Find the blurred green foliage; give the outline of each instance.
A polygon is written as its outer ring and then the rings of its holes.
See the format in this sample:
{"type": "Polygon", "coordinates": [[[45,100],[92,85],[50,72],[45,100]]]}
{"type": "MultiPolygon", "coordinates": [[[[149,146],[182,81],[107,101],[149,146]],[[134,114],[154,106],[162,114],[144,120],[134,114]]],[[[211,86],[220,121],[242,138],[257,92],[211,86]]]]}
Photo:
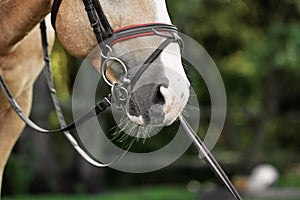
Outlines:
{"type": "Polygon", "coordinates": [[[62,196],[54,196],[50,195],[36,196],[23,196],[11,198],[3,198],[3,200],[33,200],[31,199],[40,200],[69,200],[67,199],[74,200],[108,200],[106,199],[113,200],[142,200],[140,199],[149,200],[163,200],[167,199],[178,200],[193,200],[196,198],[196,194],[191,193],[187,192],[184,188],[178,187],[177,188],[173,187],[165,187],[155,188],[147,187],[149,188],[144,188],[132,189],[124,191],[120,191],[116,192],[112,191],[108,194],[96,195],[86,195],[66,196],[68,195],[62,196]]]}
{"type": "MultiPolygon", "coordinates": [[[[220,143],[216,147],[222,149],[234,149],[242,153],[245,160],[244,164],[248,169],[259,162],[286,163],[278,166],[282,171],[287,170],[299,161],[298,156],[300,145],[297,133],[300,131],[299,120],[300,72],[300,14],[299,1],[236,0],[216,0],[210,1],[206,0],[174,1],[169,0],[169,9],[173,20],[180,30],[196,39],[209,52],[222,74],[228,96],[228,110],[227,121],[220,143]],[[278,156],[273,156],[275,151],[278,156]],[[288,157],[284,156],[289,153],[288,157]]],[[[203,88],[194,88],[200,95],[203,88]]]]}
{"type": "Polygon", "coordinates": [[[7,175],[7,180],[6,184],[10,185],[8,186],[11,186],[15,187],[10,189],[14,190],[15,195],[16,194],[23,194],[29,191],[29,185],[32,180],[34,173],[33,171],[25,167],[23,162],[22,165],[18,159],[20,159],[14,155],[12,155],[6,167],[8,176],[7,175]]]}

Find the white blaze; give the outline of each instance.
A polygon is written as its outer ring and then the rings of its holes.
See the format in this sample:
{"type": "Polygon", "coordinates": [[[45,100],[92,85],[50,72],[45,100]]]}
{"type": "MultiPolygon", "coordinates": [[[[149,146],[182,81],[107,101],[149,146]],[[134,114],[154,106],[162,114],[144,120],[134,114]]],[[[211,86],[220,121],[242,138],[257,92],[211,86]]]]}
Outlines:
{"type": "MultiPolygon", "coordinates": [[[[169,87],[165,89],[162,87],[161,91],[166,101],[166,105],[165,110],[166,116],[165,123],[170,124],[179,114],[187,103],[189,96],[189,88],[190,84],[186,76],[184,69],[182,65],[181,56],[180,46],[176,43],[172,43],[160,54],[160,60],[166,68],[165,69],[165,75],[169,81],[169,87]],[[170,109],[171,106],[174,109],[170,109]]],[[[156,20],[161,23],[172,24],[169,16],[165,0],[154,0],[157,9],[156,20]]]]}
{"type": "Polygon", "coordinates": [[[165,0],[154,0],[156,6],[157,14],[156,18],[157,22],[165,23],[167,24],[171,24],[171,22],[167,9],[166,5],[165,0]]]}

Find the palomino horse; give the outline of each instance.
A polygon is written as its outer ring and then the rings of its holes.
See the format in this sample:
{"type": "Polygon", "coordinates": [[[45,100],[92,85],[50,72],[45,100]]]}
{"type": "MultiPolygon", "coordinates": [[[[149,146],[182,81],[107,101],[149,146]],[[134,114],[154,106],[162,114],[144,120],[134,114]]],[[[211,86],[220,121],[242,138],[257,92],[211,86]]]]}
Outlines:
{"type": "MultiPolygon", "coordinates": [[[[38,24],[51,11],[52,0],[26,0],[20,1],[0,0],[0,22],[1,26],[0,41],[0,74],[4,78],[17,101],[28,116],[30,112],[32,99],[32,90],[34,82],[44,65],[38,24]]],[[[148,67],[142,75],[146,77],[155,77],[157,82],[153,84],[145,84],[128,98],[128,106],[126,110],[128,118],[139,126],[158,125],[162,126],[169,125],[177,119],[185,106],[189,97],[189,83],[183,69],[180,57],[162,51],[157,58],[155,68],[148,67]],[[167,66],[172,66],[172,70],[167,70],[167,66]],[[173,76],[176,71],[179,76],[173,76]]],[[[56,33],[61,42],[68,52],[78,57],[85,58],[98,44],[81,0],[62,0],[61,4],[56,17],[56,33]]],[[[101,0],[101,6],[113,30],[135,25],[159,23],[171,24],[164,0],[118,0],[114,1],[106,0],[101,0]]],[[[11,151],[25,125],[13,111],[0,90],[0,179],[1,181],[4,168],[11,151]]],[[[130,69],[141,65],[164,40],[160,35],[155,34],[144,37],[128,38],[113,45],[111,50],[122,56],[122,60],[130,69]],[[145,45],[149,50],[135,50],[144,49],[145,45]]],[[[88,58],[100,72],[100,52],[88,58]]],[[[181,46],[177,43],[170,43],[166,48],[179,55],[181,46]]],[[[49,46],[52,47],[54,39],[54,31],[48,29],[49,46]]],[[[111,70],[107,72],[107,80],[112,83],[117,81],[111,70]]]]}

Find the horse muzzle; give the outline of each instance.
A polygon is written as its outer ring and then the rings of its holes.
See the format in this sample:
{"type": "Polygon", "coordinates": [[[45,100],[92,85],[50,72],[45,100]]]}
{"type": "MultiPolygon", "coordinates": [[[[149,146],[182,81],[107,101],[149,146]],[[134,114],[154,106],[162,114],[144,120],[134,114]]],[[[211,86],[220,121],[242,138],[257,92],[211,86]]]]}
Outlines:
{"type": "Polygon", "coordinates": [[[112,93],[116,102],[119,102],[119,107],[123,109],[130,120],[142,126],[167,126],[173,123],[178,117],[186,105],[189,97],[189,84],[186,80],[186,78],[169,70],[164,69],[163,66],[157,65],[149,69],[140,77],[138,82],[133,86],[129,84],[126,88],[126,83],[117,84],[112,88],[112,93]]]}

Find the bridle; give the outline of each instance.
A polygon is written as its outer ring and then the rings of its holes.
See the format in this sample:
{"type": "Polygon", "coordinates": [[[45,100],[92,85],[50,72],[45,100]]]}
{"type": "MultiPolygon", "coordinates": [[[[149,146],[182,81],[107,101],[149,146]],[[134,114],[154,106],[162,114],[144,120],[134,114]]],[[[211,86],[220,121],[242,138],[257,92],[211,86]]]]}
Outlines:
{"type": "MultiPolygon", "coordinates": [[[[178,43],[182,50],[183,47],[183,42],[178,35],[177,28],[173,25],[161,23],[152,23],[132,25],[113,30],[104,13],[99,0],[83,0],[83,1],[87,15],[101,51],[102,62],[101,67],[101,73],[104,80],[111,88],[112,95],[110,95],[92,109],[94,113],[99,114],[105,110],[105,108],[109,106],[112,99],[118,104],[124,103],[127,99],[131,90],[145,71],[159,56],[168,45],[172,43],[178,43]],[[153,36],[155,35],[166,39],[152,52],[152,53],[139,68],[133,77],[129,79],[128,74],[128,68],[124,62],[119,58],[112,56],[112,46],[120,42],[140,37],[153,36]],[[118,62],[125,72],[121,79],[116,83],[111,83],[106,76],[107,63],[110,61],[118,62]]],[[[51,22],[54,29],[56,29],[56,20],[60,5],[63,0],[54,0],[51,15],[51,22]]],[[[85,122],[87,118],[85,117],[80,121],[85,122]]],[[[65,130],[69,130],[70,126],[66,126],[65,130]]],[[[77,127],[80,124],[76,123],[77,127]]]]}
{"type": "MultiPolygon", "coordinates": [[[[124,103],[129,95],[130,91],[135,85],[139,79],[146,70],[159,56],[168,45],[172,43],[178,43],[182,50],[184,44],[178,34],[177,28],[173,25],[161,23],[152,23],[132,25],[113,30],[104,13],[99,0],[83,0],[84,5],[92,28],[101,51],[102,60],[101,69],[101,73],[104,80],[111,88],[112,96],[117,104],[121,104],[124,103]],[[111,55],[113,45],[126,40],[142,37],[151,36],[155,35],[166,39],[152,52],[152,53],[139,68],[133,77],[129,78],[128,75],[128,68],[124,62],[119,58],[111,55]],[[111,83],[106,76],[107,64],[111,61],[118,62],[125,73],[117,83],[111,83]]],[[[56,30],[56,20],[58,11],[62,0],[54,0],[52,10],[51,21],[52,25],[56,30]]]]}
{"type": "MultiPolygon", "coordinates": [[[[67,126],[56,94],[53,82],[49,56],[45,21],[42,21],[40,26],[41,30],[42,42],[45,64],[45,70],[48,86],[59,121],[62,128],[57,130],[48,130],[40,127],[30,120],[24,113],[21,108],[13,97],[9,89],[2,76],[0,74],[0,84],[8,100],[12,107],[21,119],[29,126],[35,130],[42,133],[54,133],[63,132],[66,137],[71,143],[77,152],[89,163],[97,167],[106,167],[113,164],[123,157],[123,155],[109,163],[103,163],[92,157],[87,150],[83,148],[69,131],[84,123],[93,117],[97,116],[101,113],[105,111],[105,109],[111,105],[112,97],[116,96],[116,101],[126,101],[130,88],[134,86],[145,71],[159,56],[166,47],[172,43],[177,43],[182,49],[183,43],[177,32],[177,28],[173,25],[158,23],[153,23],[134,25],[115,30],[112,29],[103,11],[99,0],[83,0],[90,23],[101,50],[102,62],[101,72],[104,79],[111,87],[112,95],[109,95],[95,105],[84,115],[67,126]],[[119,42],[139,37],[151,36],[153,35],[159,36],[165,39],[146,60],[130,80],[127,76],[127,67],[121,59],[110,56],[111,50],[113,45],[119,42]],[[124,77],[116,83],[111,83],[106,77],[105,73],[108,61],[114,61],[119,62],[124,69],[125,73],[124,77]],[[116,95],[121,92],[121,95],[116,95]]],[[[242,199],[232,184],[223,170],[203,143],[181,115],[179,119],[185,131],[199,151],[204,155],[204,159],[215,173],[216,173],[232,194],[238,200],[242,199]]],[[[54,30],[58,11],[62,0],[54,0],[52,11],[51,20],[54,30]]]]}
{"type": "MultiPolygon", "coordinates": [[[[92,28],[100,48],[102,51],[102,74],[106,82],[111,86],[113,85],[105,77],[106,64],[111,59],[118,62],[125,68],[127,68],[123,61],[115,57],[107,56],[112,50],[112,46],[120,42],[131,39],[140,37],[151,36],[156,35],[161,37],[166,38],[149,57],[139,69],[135,76],[131,80],[131,85],[135,85],[135,84],[139,78],[150,65],[150,64],[154,62],[161,53],[169,44],[174,43],[178,43],[182,49],[183,43],[178,34],[177,28],[173,25],[161,23],[156,23],[138,24],[120,28],[116,30],[113,30],[106,17],[103,11],[99,0],[83,0],[88,17],[92,28]]],[[[52,9],[51,22],[55,30],[56,17],[62,0],[54,0],[52,9]]]]}

